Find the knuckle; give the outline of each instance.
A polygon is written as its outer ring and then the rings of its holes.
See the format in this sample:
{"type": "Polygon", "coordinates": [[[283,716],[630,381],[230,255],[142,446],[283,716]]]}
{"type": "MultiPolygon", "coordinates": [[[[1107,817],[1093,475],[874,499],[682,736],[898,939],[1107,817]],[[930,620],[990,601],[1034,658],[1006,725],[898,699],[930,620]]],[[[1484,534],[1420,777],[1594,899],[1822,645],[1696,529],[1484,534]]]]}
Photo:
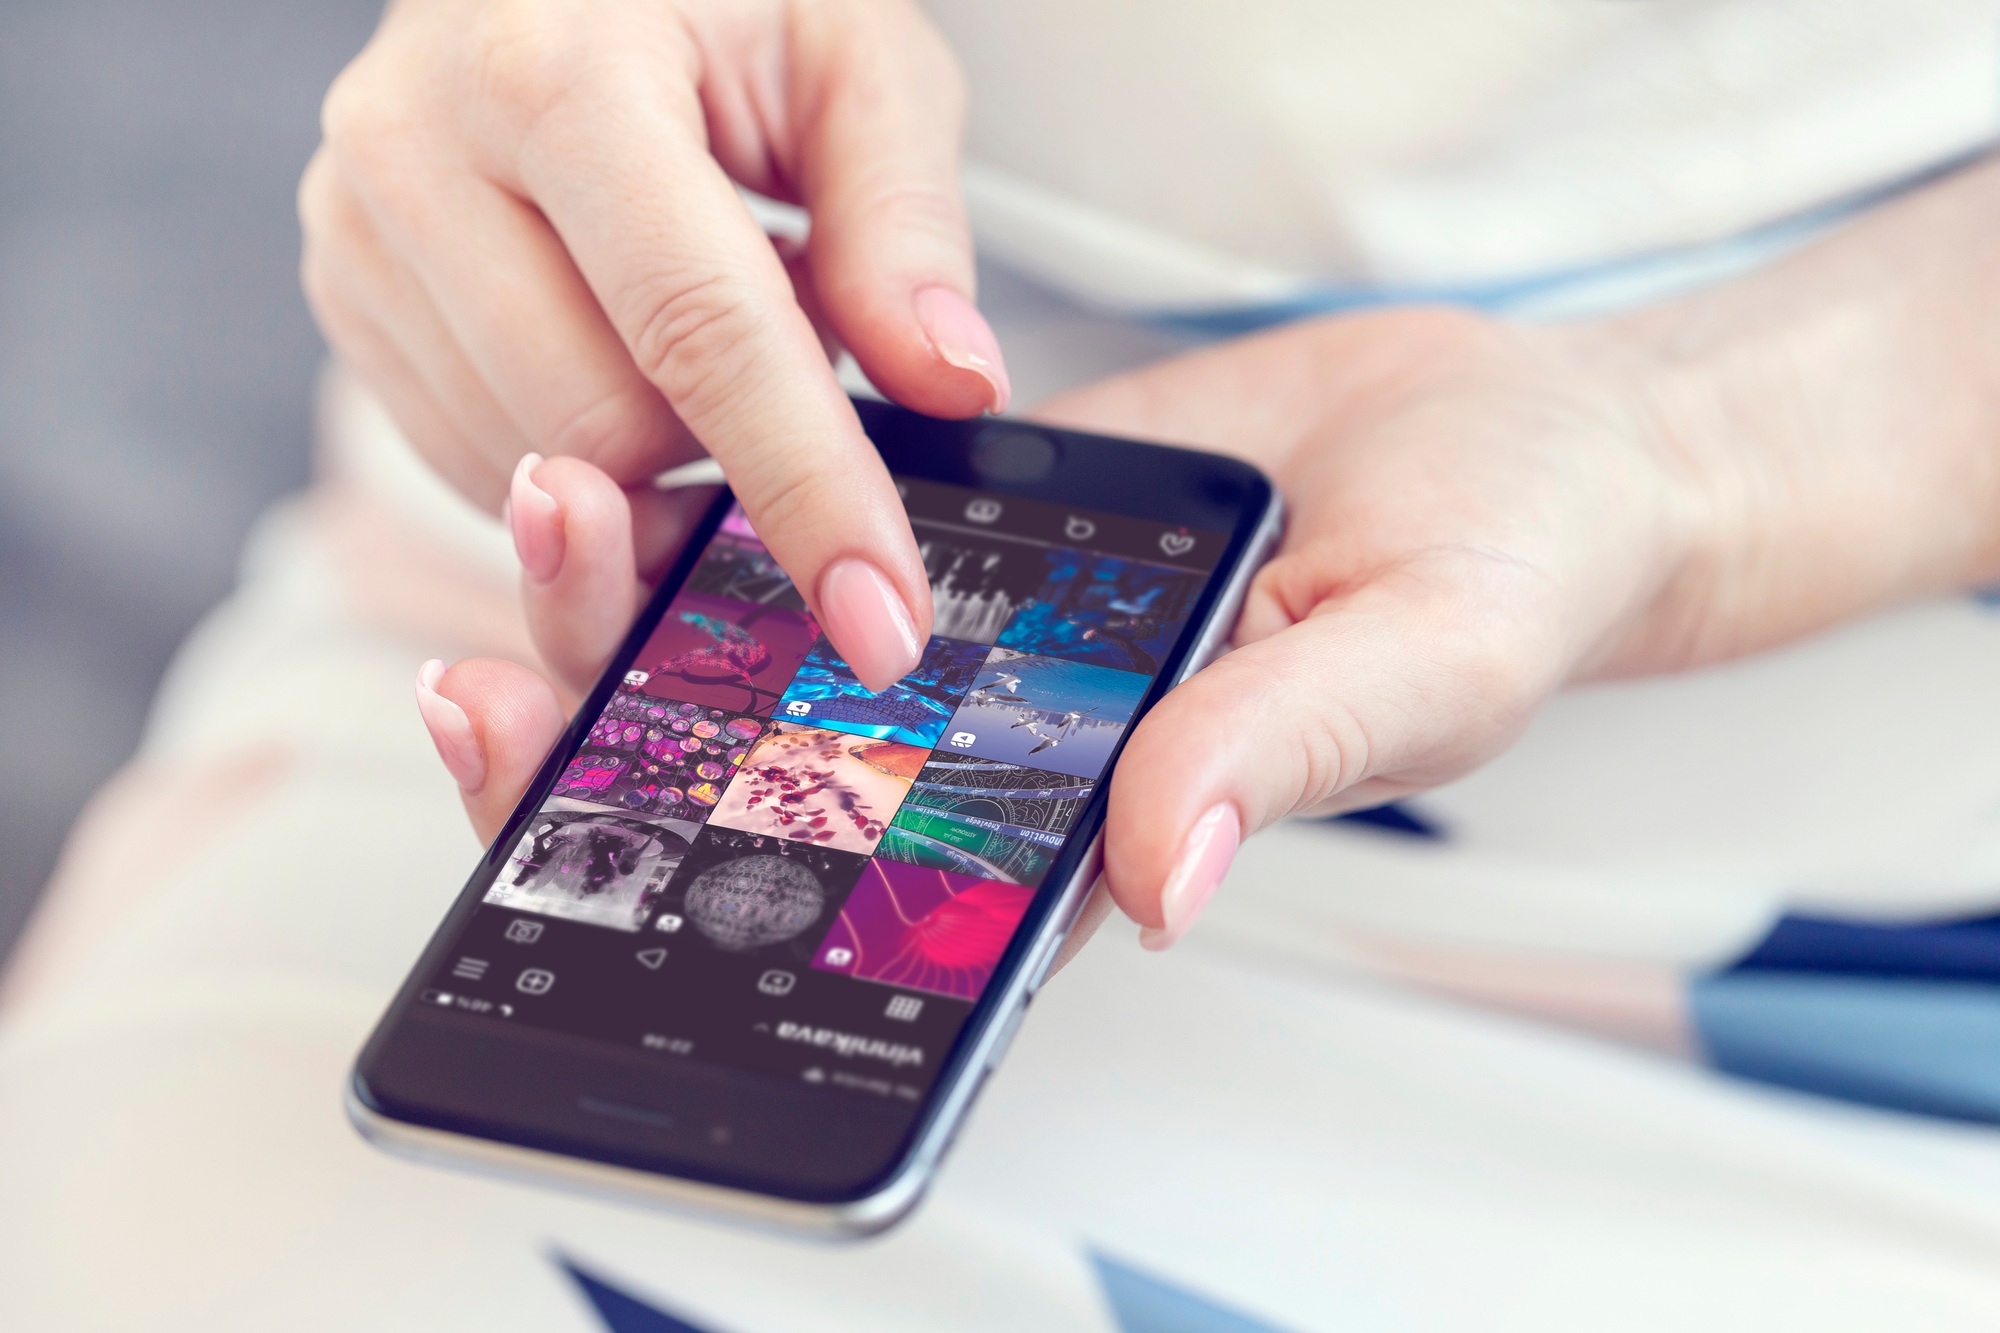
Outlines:
{"type": "Polygon", "coordinates": [[[500,108],[530,122],[566,98],[586,77],[584,49],[556,20],[548,5],[502,0],[483,9],[469,67],[473,89],[477,100],[500,108]]]}
{"type": "Polygon", "coordinates": [[[696,416],[709,416],[735,398],[746,376],[754,371],[745,350],[752,345],[744,333],[760,318],[754,296],[732,275],[714,272],[701,275],[678,275],[638,289],[629,298],[628,347],[640,371],[661,390],[672,405],[696,416]]]}
{"type": "Polygon", "coordinates": [[[409,129],[409,111],[394,82],[378,75],[365,53],[340,73],[330,87],[321,107],[321,135],[328,150],[345,162],[361,167],[376,160],[385,147],[397,143],[409,129]]]}

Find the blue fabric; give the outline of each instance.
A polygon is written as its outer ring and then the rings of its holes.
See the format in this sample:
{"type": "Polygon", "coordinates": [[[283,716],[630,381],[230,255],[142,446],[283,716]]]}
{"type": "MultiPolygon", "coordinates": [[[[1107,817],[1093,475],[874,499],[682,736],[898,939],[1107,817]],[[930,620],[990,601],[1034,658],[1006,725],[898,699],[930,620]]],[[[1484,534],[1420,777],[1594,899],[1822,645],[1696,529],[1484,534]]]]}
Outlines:
{"type": "Polygon", "coordinates": [[[1378,806],[1329,817],[1328,822],[1341,822],[1359,825],[1381,831],[1420,839],[1443,841],[1446,832],[1439,823],[1404,803],[1391,802],[1378,806]]]}
{"type": "Polygon", "coordinates": [[[611,1333],[717,1333],[664,1311],[623,1291],[580,1267],[563,1255],[555,1254],[553,1259],[581,1291],[611,1333]]]}
{"type": "Polygon", "coordinates": [[[1892,978],[2000,982],[2000,916],[1902,925],[1788,914],[1779,921],[1755,948],[1732,965],[1731,972],[1778,972],[1892,978]]]}
{"type": "Polygon", "coordinates": [[[1089,1255],[1121,1333],[1282,1333],[1276,1327],[1243,1314],[1095,1251],[1089,1255]]]}
{"type": "Polygon", "coordinates": [[[1828,1096],[1906,1111],[1972,1121],[2000,1122],[2000,987],[1975,982],[1862,975],[1815,975],[1807,972],[1746,968],[1695,978],[1690,988],[1690,1015],[1709,1063],[1726,1073],[1828,1096]]]}

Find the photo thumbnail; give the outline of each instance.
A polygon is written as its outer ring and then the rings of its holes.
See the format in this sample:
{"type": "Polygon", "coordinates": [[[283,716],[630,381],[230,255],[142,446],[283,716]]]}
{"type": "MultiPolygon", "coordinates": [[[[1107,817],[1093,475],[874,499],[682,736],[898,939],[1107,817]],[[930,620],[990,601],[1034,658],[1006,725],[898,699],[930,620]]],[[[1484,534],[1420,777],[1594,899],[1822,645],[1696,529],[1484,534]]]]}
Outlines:
{"type": "Polygon", "coordinates": [[[803,611],[806,603],[796,587],[751,528],[739,505],[733,505],[684,585],[686,589],[754,605],[803,611]]]}
{"type": "Polygon", "coordinates": [[[933,634],[989,645],[993,644],[1014,613],[1044,582],[1038,548],[1031,545],[940,533],[922,523],[913,527],[933,593],[933,634]]]}
{"type": "Polygon", "coordinates": [[[674,920],[676,941],[698,941],[726,954],[801,963],[811,960],[818,942],[842,906],[865,862],[863,858],[820,845],[709,826],[704,828],[656,904],[674,920]]]}
{"type": "Polygon", "coordinates": [[[866,690],[824,637],[813,647],[773,714],[785,720],[928,748],[935,745],[962,697],[968,692],[989,651],[986,645],[933,636],[914,670],[875,695],[866,690]]]}
{"type": "Polygon", "coordinates": [[[1157,674],[1179,631],[1192,612],[1204,581],[1200,575],[1140,562],[1063,548],[1036,551],[1039,578],[1034,592],[1022,602],[996,641],[1000,646],[1151,675],[1157,674]]]}
{"type": "Polygon", "coordinates": [[[1151,682],[1146,676],[1088,664],[995,648],[944,733],[939,754],[959,753],[1089,778],[1098,777],[1151,682]]]}
{"type": "Polygon", "coordinates": [[[818,636],[817,626],[807,613],[782,607],[750,605],[699,592],[683,591],[675,598],[634,663],[636,674],[627,676],[649,695],[762,717],[768,717],[818,636]]]}
{"type": "Polygon", "coordinates": [[[928,755],[924,747],[779,722],[743,760],[741,768],[710,817],[714,825],[785,840],[817,844],[862,854],[872,852],[928,755]]]}
{"type": "Polygon", "coordinates": [[[552,800],[533,818],[483,900],[487,903],[629,932],[639,930],[700,829],[696,823],[684,820],[645,820],[569,801],[552,800]]]}
{"type": "Polygon", "coordinates": [[[972,1001],[982,992],[1035,895],[1026,887],[877,859],[868,863],[813,959],[813,967],[865,980],[972,1001]]]}
{"type": "Polygon", "coordinates": [[[1040,883],[1096,784],[1058,772],[939,752],[924,766],[878,846],[876,855],[916,865],[1033,887],[1040,883]]]}
{"type": "Polygon", "coordinates": [[[628,681],[615,692],[553,789],[552,796],[614,807],[645,815],[704,820],[743,759],[770,724],[756,717],[653,697],[628,681]]]}

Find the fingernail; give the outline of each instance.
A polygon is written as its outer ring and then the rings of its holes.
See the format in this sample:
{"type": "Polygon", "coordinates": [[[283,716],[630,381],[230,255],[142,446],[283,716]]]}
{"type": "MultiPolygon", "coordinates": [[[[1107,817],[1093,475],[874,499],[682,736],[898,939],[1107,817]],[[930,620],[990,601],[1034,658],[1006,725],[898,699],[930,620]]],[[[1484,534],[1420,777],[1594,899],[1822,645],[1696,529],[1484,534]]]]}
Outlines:
{"type": "Polygon", "coordinates": [[[990,400],[986,411],[997,414],[1005,410],[1011,398],[1011,386],[998,343],[989,325],[970,301],[948,287],[932,286],[921,289],[914,298],[916,317],[940,357],[950,365],[979,374],[989,384],[990,400]]]}
{"type": "Polygon", "coordinates": [[[484,757],[467,715],[459,705],[438,693],[436,688],[446,669],[444,661],[434,659],[424,663],[419,672],[416,693],[420,713],[442,761],[459,786],[469,793],[477,792],[485,781],[486,767],[484,757]]]}
{"type": "Polygon", "coordinates": [[[1208,810],[1191,828],[1162,893],[1163,926],[1142,929],[1141,944],[1151,951],[1165,950],[1178,941],[1196,919],[1227,872],[1240,843],[1240,821],[1233,804],[1224,802],[1208,810]]]}
{"type": "Polygon", "coordinates": [[[540,454],[529,453],[521,459],[513,475],[505,510],[519,559],[528,578],[537,583],[548,583],[560,570],[565,552],[566,538],[560,507],[554,498],[534,483],[533,473],[544,460],[540,454]]]}
{"type": "Polygon", "coordinates": [[[864,687],[877,693],[914,668],[924,648],[907,607],[889,579],[871,563],[859,558],[844,558],[827,567],[820,579],[818,600],[823,628],[864,687]]]}

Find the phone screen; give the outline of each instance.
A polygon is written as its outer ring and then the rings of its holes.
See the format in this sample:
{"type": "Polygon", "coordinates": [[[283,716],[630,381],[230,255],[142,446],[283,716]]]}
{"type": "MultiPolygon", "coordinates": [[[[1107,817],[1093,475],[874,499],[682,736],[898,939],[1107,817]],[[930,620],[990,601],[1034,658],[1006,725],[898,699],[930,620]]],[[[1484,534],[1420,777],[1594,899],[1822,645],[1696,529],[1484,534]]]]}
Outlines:
{"type": "Polygon", "coordinates": [[[862,1097],[921,1104],[1222,557],[1229,536],[905,477],[897,481],[932,585],[936,629],[914,671],[877,695],[866,692],[819,632],[798,591],[733,507],[664,611],[483,892],[480,904],[421,985],[420,1008],[621,1047],[644,1058],[757,1071],[862,1097]]]}

